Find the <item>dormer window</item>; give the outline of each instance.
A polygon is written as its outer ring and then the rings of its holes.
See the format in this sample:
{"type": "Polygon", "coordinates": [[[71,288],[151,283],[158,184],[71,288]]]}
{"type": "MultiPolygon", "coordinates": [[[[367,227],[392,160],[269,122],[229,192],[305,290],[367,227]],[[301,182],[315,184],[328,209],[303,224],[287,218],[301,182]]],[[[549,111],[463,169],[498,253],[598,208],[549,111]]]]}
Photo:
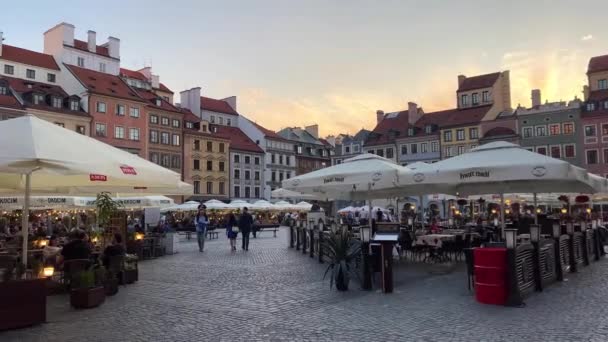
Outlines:
{"type": "Polygon", "coordinates": [[[425,133],[427,134],[431,134],[432,132],[432,125],[426,125],[425,128],[425,133]]]}
{"type": "Polygon", "coordinates": [[[55,108],[62,108],[63,104],[63,102],[61,98],[57,97],[52,97],[52,106],[55,108]]]}
{"type": "Polygon", "coordinates": [[[7,95],[8,93],[8,89],[6,85],[2,84],[0,84],[0,95],[7,95]]]}
{"type": "Polygon", "coordinates": [[[161,99],[156,99],[156,106],[159,106],[160,107],[162,103],[161,99]]]}
{"type": "Polygon", "coordinates": [[[79,111],[80,109],[80,105],[78,100],[71,100],[70,103],[70,110],[75,111],[79,111]]]}
{"type": "Polygon", "coordinates": [[[186,122],[186,128],[191,129],[193,129],[193,123],[191,122],[186,122]]]}
{"type": "Polygon", "coordinates": [[[34,94],[33,97],[33,103],[37,105],[39,104],[43,104],[44,102],[44,96],[41,94],[34,94]]]}
{"type": "Polygon", "coordinates": [[[408,136],[414,136],[415,132],[414,133],[414,129],[415,128],[412,127],[408,128],[408,136]]]}

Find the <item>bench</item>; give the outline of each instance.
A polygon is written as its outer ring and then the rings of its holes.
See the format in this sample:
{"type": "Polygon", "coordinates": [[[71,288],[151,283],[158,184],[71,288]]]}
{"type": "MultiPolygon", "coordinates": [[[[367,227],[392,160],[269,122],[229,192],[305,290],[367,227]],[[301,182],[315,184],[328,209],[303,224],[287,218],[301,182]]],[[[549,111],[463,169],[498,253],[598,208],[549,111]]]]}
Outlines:
{"type": "Polygon", "coordinates": [[[218,233],[215,229],[216,228],[211,228],[213,229],[208,229],[206,233],[208,239],[217,239],[219,238],[219,234],[218,233]]]}
{"type": "Polygon", "coordinates": [[[260,233],[263,231],[272,231],[275,238],[277,237],[277,231],[279,230],[279,226],[262,226],[260,227],[258,226],[254,227],[256,234],[260,233]]]}
{"type": "Polygon", "coordinates": [[[191,231],[178,231],[177,234],[182,236],[186,236],[186,239],[189,240],[191,239],[193,232],[195,235],[195,232],[191,231]]]}

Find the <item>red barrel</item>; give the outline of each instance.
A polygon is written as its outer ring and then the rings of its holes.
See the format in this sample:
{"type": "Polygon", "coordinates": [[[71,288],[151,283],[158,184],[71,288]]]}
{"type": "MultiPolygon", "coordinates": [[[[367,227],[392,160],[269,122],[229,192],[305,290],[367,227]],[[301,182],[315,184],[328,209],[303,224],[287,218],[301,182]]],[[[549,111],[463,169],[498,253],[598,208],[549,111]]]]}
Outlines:
{"type": "Polygon", "coordinates": [[[505,305],[508,295],[507,278],[507,248],[474,248],[474,262],[475,292],[477,301],[486,304],[505,305]]]}

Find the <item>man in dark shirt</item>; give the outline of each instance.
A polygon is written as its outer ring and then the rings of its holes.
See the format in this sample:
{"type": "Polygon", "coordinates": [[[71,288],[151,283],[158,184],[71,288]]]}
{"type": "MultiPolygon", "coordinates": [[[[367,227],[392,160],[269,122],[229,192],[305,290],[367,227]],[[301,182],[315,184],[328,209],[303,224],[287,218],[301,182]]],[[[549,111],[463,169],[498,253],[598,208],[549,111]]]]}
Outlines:
{"type": "Polygon", "coordinates": [[[70,241],[62,248],[61,254],[64,260],[85,259],[89,259],[91,252],[90,246],[84,241],[85,236],[86,236],[84,232],[80,230],[76,230],[70,234],[70,241]]]}
{"type": "Polygon", "coordinates": [[[243,212],[239,217],[238,226],[242,234],[242,249],[248,251],[249,243],[249,237],[253,224],[253,219],[251,215],[248,211],[248,207],[244,207],[243,212]]]}
{"type": "Polygon", "coordinates": [[[107,269],[110,263],[110,258],[116,256],[125,256],[125,250],[122,244],[122,236],[118,233],[114,235],[113,244],[106,247],[103,254],[103,264],[107,269]]]}

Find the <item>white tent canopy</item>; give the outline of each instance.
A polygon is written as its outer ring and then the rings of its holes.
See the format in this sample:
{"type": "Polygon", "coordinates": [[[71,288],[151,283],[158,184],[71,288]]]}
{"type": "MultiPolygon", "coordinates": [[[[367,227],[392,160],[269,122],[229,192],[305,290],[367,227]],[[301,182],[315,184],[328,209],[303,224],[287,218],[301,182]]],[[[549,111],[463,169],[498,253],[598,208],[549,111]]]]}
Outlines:
{"type": "Polygon", "coordinates": [[[296,208],[300,210],[306,211],[310,211],[312,207],[312,204],[304,201],[303,201],[296,204],[295,207],[296,208]]]}
{"type": "Polygon", "coordinates": [[[249,207],[252,205],[246,201],[242,200],[234,200],[230,202],[230,208],[235,209],[241,209],[241,210],[246,207],[249,209],[249,207]]]}
{"type": "Polygon", "coordinates": [[[283,188],[278,188],[280,189],[276,189],[271,192],[271,197],[274,198],[295,199],[312,199],[316,198],[314,195],[301,193],[300,192],[288,190],[283,188]]]}
{"type": "Polygon", "coordinates": [[[395,189],[399,182],[400,175],[410,175],[411,170],[396,164],[389,160],[373,154],[363,154],[346,160],[342,163],[288,179],[282,182],[283,188],[293,191],[311,194],[317,197],[327,199],[350,199],[373,198],[384,198],[396,195],[395,189]]]}
{"type": "Polygon", "coordinates": [[[359,210],[359,208],[358,207],[348,206],[346,207],[341,209],[336,212],[340,214],[345,214],[351,212],[349,213],[354,213],[354,212],[359,210]]]}
{"type": "Polygon", "coordinates": [[[259,210],[270,210],[274,209],[274,205],[271,203],[265,200],[259,200],[250,205],[251,210],[252,209],[259,210]]]}
{"type": "Polygon", "coordinates": [[[212,199],[213,200],[209,200],[204,203],[207,209],[212,210],[222,210],[229,209],[232,207],[228,204],[218,200],[212,199]]]}

